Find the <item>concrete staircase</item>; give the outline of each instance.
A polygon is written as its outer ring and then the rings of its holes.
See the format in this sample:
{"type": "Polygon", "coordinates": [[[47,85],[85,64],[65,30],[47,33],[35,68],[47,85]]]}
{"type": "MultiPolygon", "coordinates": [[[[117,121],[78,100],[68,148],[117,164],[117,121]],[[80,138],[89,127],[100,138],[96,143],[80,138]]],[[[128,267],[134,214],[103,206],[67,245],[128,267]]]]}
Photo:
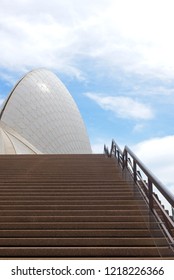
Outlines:
{"type": "Polygon", "coordinates": [[[153,217],[139,191],[132,181],[125,181],[119,167],[116,163],[114,158],[109,158],[101,155],[0,155],[0,258],[91,258],[117,259],[124,258],[137,258],[144,259],[148,258],[174,259],[174,253],[163,233],[158,222],[153,217]]]}

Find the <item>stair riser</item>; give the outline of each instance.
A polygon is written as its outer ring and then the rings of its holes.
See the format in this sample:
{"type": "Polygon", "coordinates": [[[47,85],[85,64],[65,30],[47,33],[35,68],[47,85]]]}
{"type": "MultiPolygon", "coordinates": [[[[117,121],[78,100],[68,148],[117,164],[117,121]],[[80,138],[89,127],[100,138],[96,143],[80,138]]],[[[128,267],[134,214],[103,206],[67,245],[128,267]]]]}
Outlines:
{"type": "MultiPolygon", "coordinates": [[[[12,223],[13,222],[21,223],[34,222],[43,222],[47,223],[56,222],[98,222],[96,223],[103,222],[125,222],[125,227],[127,222],[128,223],[133,222],[133,223],[138,222],[142,222],[142,217],[143,216],[135,216],[131,217],[117,216],[119,217],[111,216],[57,216],[10,216],[12,217],[7,216],[5,217],[0,217],[0,223],[8,222],[12,223]]],[[[143,220],[149,222],[149,217],[143,217],[145,219],[143,220]]]]}
{"type": "MultiPolygon", "coordinates": [[[[54,257],[58,258],[65,257],[65,258],[70,257],[76,257],[74,258],[83,257],[100,257],[104,258],[109,256],[112,257],[128,257],[126,258],[135,257],[159,257],[159,253],[158,249],[154,248],[121,248],[123,247],[117,248],[97,248],[93,247],[85,248],[69,248],[65,247],[59,248],[38,248],[29,248],[25,247],[23,248],[0,248],[0,256],[3,257],[10,257],[8,256],[15,257],[50,257],[48,258],[54,257]]],[[[165,257],[166,256],[171,256],[171,251],[167,248],[160,249],[162,255],[165,257]]]]}
{"type": "Polygon", "coordinates": [[[63,210],[48,210],[50,211],[42,210],[30,210],[26,211],[26,207],[25,210],[11,210],[1,210],[0,213],[0,218],[1,220],[4,216],[4,219],[6,219],[6,216],[27,216],[31,217],[42,216],[60,216],[64,217],[69,216],[75,216],[73,217],[80,216],[86,216],[95,217],[97,216],[102,217],[107,216],[112,218],[114,215],[115,219],[117,217],[123,217],[123,220],[125,217],[129,217],[132,219],[136,218],[136,216],[139,216],[142,220],[142,213],[146,218],[146,220],[149,216],[149,211],[145,210],[137,211],[139,210],[132,210],[128,211],[124,210],[97,210],[84,210],[82,206],[82,209],[76,210],[69,210],[71,211],[66,210],[62,211],[63,210]]]}
{"type": "Polygon", "coordinates": [[[142,206],[140,207],[132,205],[81,205],[44,205],[46,204],[38,205],[34,205],[36,204],[30,205],[18,205],[20,204],[13,205],[9,205],[7,202],[5,206],[5,204],[0,206],[0,211],[2,211],[3,215],[13,215],[12,213],[25,213],[21,215],[25,215],[29,211],[37,212],[38,211],[49,211],[49,212],[54,210],[57,214],[60,211],[71,211],[72,214],[74,210],[75,211],[80,211],[82,216],[83,214],[83,210],[84,212],[88,211],[93,212],[102,210],[103,211],[107,210],[110,211],[115,211],[119,212],[122,211],[123,213],[127,211],[131,215],[135,213],[139,213],[140,210],[143,215],[144,210],[146,214],[148,211],[146,206],[142,206]]]}
{"type": "Polygon", "coordinates": [[[143,206],[145,205],[144,201],[140,200],[139,201],[129,200],[116,200],[112,199],[108,200],[109,199],[103,200],[97,200],[93,199],[89,200],[85,199],[87,200],[78,199],[80,200],[73,200],[71,199],[67,200],[59,199],[58,201],[56,197],[55,200],[46,199],[35,199],[31,200],[31,198],[28,200],[11,200],[0,200],[0,204],[3,205],[10,205],[8,204],[19,205],[21,204],[32,205],[38,204],[43,205],[75,205],[114,205],[114,204],[118,206],[120,205],[123,206],[128,206],[128,205],[137,207],[139,206],[143,206]]]}
{"type": "Polygon", "coordinates": [[[81,247],[93,246],[95,247],[100,246],[109,247],[107,246],[122,247],[129,247],[133,246],[134,247],[138,246],[143,247],[145,246],[154,247],[157,245],[160,247],[161,246],[168,246],[167,241],[163,238],[154,238],[156,239],[148,238],[149,239],[143,238],[140,239],[130,238],[125,239],[121,238],[0,238],[0,245],[1,247],[6,246],[15,246],[19,247],[24,246],[38,247],[40,246],[44,247],[48,246],[53,247],[51,246],[61,247],[65,246],[66,247],[76,247],[74,246],[81,247]]]}
{"type": "MultiPolygon", "coordinates": [[[[0,229],[99,229],[103,230],[104,229],[147,229],[147,227],[146,223],[140,222],[129,222],[125,223],[119,222],[107,222],[103,223],[99,222],[92,222],[94,223],[88,222],[84,222],[86,223],[80,222],[52,222],[47,223],[42,222],[38,223],[38,222],[16,223],[9,222],[7,223],[0,223],[0,229]]],[[[152,224],[151,222],[150,227],[150,228],[154,229],[158,229],[158,225],[156,223],[152,224]]]]}
{"type": "Polygon", "coordinates": [[[69,230],[64,229],[60,230],[44,230],[40,229],[42,230],[0,230],[0,235],[1,239],[3,237],[7,238],[12,237],[16,238],[20,237],[24,238],[25,237],[39,238],[40,237],[47,237],[47,238],[51,237],[55,238],[56,237],[87,237],[91,238],[95,237],[109,237],[114,238],[112,237],[127,238],[139,238],[146,237],[151,238],[151,236],[158,237],[163,237],[163,235],[159,229],[157,230],[152,230],[150,231],[146,229],[128,229],[130,230],[124,229],[121,230],[117,229],[118,230],[112,229],[113,230],[107,229],[108,230],[103,229],[102,231],[99,229],[92,230],[88,229],[80,230],[81,229],[73,230],[69,229],[69,230]]]}

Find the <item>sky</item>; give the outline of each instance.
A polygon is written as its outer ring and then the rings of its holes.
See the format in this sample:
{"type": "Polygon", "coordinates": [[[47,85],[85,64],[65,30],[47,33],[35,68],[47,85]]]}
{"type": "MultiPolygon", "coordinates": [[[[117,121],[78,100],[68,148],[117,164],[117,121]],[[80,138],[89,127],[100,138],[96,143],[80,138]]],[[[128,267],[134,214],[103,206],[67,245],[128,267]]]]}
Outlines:
{"type": "Polygon", "coordinates": [[[125,145],[130,147],[147,167],[174,193],[174,55],[174,22],[173,11],[174,5],[173,0],[65,0],[0,0],[0,105],[7,96],[15,84],[24,74],[33,69],[43,67],[53,71],[62,81],[68,89],[76,102],[86,125],[92,148],[94,153],[102,153],[104,144],[110,145],[113,138],[123,150],[125,145]]]}

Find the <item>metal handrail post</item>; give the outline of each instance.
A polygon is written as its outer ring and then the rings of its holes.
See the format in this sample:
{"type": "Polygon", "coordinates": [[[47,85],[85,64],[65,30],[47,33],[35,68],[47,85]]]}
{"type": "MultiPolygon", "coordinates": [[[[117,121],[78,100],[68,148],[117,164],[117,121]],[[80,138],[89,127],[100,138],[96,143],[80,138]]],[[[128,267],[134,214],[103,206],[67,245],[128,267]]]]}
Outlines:
{"type": "Polygon", "coordinates": [[[152,197],[153,191],[153,186],[151,181],[148,177],[148,184],[149,198],[149,207],[153,212],[153,195],[152,197]]]}
{"type": "Polygon", "coordinates": [[[136,184],[137,180],[137,167],[136,162],[133,158],[133,173],[134,181],[136,184]]]}
{"type": "Polygon", "coordinates": [[[127,167],[126,168],[129,166],[128,165],[128,153],[126,149],[124,152],[124,161],[123,168],[127,167]]]}
{"type": "Polygon", "coordinates": [[[111,147],[111,153],[112,153],[114,145],[114,140],[112,140],[111,147]]]}
{"type": "Polygon", "coordinates": [[[174,222],[174,208],[172,207],[171,206],[172,210],[172,218],[174,222]]]}
{"type": "Polygon", "coordinates": [[[120,153],[118,149],[117,151],[118,161],[118,165],[120,162],[120,153]]]}
{"type": "Polygon", "coordinates": [[[114,146],[114,151],[115,159],[117,156],[117,148],[115,144],[114,146]]]}

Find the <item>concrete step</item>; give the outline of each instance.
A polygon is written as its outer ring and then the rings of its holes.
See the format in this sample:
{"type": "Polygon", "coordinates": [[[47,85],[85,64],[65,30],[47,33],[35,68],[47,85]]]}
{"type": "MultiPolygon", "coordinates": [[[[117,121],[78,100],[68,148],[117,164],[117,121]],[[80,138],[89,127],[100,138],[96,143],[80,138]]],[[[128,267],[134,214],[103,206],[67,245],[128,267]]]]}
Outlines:
{"type": "Polygon", "coordinates": [[[116,216],[112,215],[102,216],[96,216],[92,215],[86,216],[82,215],[78,216],[77,215],[71,216],[59,216],[51,215],[47,216],[39,215],[41,216],[31,215],[32,216],[26,215],[22,216],[18,216],[12,215],[14,216],[0,216],[0,223],[10,222],[17,223],[21,223],[21,222],[25,223],[36,222],[41,223],[45,222],[43,223],[51,222],[49,223],[60,222],[85,222],[83,223],[90,222],[97,222],[95,223],[102,222],[121,222],[128,223],[133,222],[133,223],[145,221],[149,222],[149,216],[144,216],[142,220],[142,216],[116,216]]]}
{"type": "Polygon", "coordinates": [[[129,258],[134,257],[161,257],[161,255],[165,257],[173,257],[172,251],[166,246],[160,248],[160,249],[152,247],[118,247],[97,247],[93,246],[91,247],[35,247],[0,247],[0,257],[29,257],[45,257],[50,258],[54,257],[59,258],[79,258],[83,257],[87,258],[94,257],[99,257],[103,258],[114,257],[114,258],[119,257],[129,258]]]}
{"type": "Polygon", "coordinates": [[[65,222],[36,222],[32,221],[34,222],[1,222],[0,225],[0,229],[102,229],[100,230],[107,229],[128,229],[126,230],[133,229],[146,229],[149,227],[154,229],[158,229],[159,228],[158,223],[153,222],[155,223],[150,222],[148,225],[146,222],[95,222],[65,222]]]}
{"type": "Polygon", "coordinates": [[[79,238],[81,237],[75,238],[57,238],[53,237],[49,238],[45,238],[41,237],[37,238],[28,238],[24,237],[26,238],[0,238],[0,245],[1,247],[6,246],[11,246],[20,247],[24,246],[29,247],[41,247],[56,247],[85,247],[92,246],[96,247],[100,246],[109,247],[113,246],[116,247],[147,247],[157,247],[155,246],[161,247],[168,246],[168,244],[165,238],[140,238],[136,239],[132,237],[133,238],[129,238],[99,237],[91,237],[85,238],[87,237],[79,238]]]}
{"type": "Polygon", "coordinates": [[[7,229],[9,230],[1,229],[0,232],[0,237],[10,238],[17,238],[21,237],[24,238],[30,238],[28,237],[35,238],[44,237],[48,238],[69,237],[73,238],[74,237],[84,237],[82,238],[86,237],[90,238],[95,237],[100,237],[104,238],[108,237],[111,238],[115,237],[124,238],[143,238],[141,237],[151,238],[152,236],[157,237],[164,237],[160,229],[150,229],[144,228],[142,229],[128,229],[130,230],[124,229],[101,229],[103,230],[97,229],[94,230],[90,229],[52,229],[54,230],[48,229],[42,229],[38,230],[34,229],[33,230],[21,229],[7,229]]]}
{"type": "Polygon", "coordinates": [[[97,210],[99,211],[101,210],[105,211],[106,210],[110,211],[108,210],[122,211],[124,215],[126,211],[131,214],[141,211],[143,215],[143,211],[149,211],[146,205],[118,205],[111,203],[108,205],[101,204],[101,205],[92,204],[88,204],[84,205],[85,204],[74,205],[70,204],[66,205],[59,205],[55,204],[51,205],[45,205],[45,203],[35,204],[36,203],[30,204],[32,203],[26,205],[25,203],[19,204],[22,202],[13,202],[13,205],[9,205],[8,201],[5,202],[1,200],[0,211],[3,211],[3,215],[9,214],[8,210],[13,212],[12,213],[16,211],[22,211],[22,213],[25,213],[25,211],[38,211],[38,210],[42,211],[46,211],[46,210],[50,211],[54,210],[55,211],[59,210],[60,211],[71,211],[73,214],[73,211],[77,210],[78,211],[83,215],[83,211],[88,211],[93,212],[97,210]]]}
{"type": "Polygon", "coordinates": [[[128,205],[131,206],[137,207],[140,206],[140,207],[145,205],[145,202],[142,200],[136,200],[136,201],[132,199],[130,200],[117,200],[113,198],[114,199],[102,199],[98,200],[97,198],[95,199],[87,200],[89,199],[70,199],[68,200],[64,199],[59,199],[57,198],[53,199],[53,197],[47,199],[43,197],[42,198],[36,197],[38,198],[34,199],[31,197],[28,199],[21,199],[19,198],[14,200],[11,198],[12,199],[7,199],[1,200],[0,198],[0,205],[7,205],[11,204],[16,205],[25,205],[23,204],[32,205],[37,205],[35,204],[42,205],[58,205],[56,206],[63,205],[76,205],[74,206],[81,205],[104,205],[102,206],[111,205],[123,206],[127,207],[128,205]]]}
{"type": "Polygon", "coordinates": [[[156,237],[160,237],[164,238],[163,234],[159,228],[155,229],[130,229],[129,230],[125,229],[101,229],[103,230],[97,229],[94,230],[90,229],[57,229],[39,229],[41,230],[34,229],[30,230],[24,229],[7,229],[9,230],[1,229],[0,232],[0,237],[3,237],[8,238],[6,237],[16,238],[23,237],[21,238],[28,237],[26,238],[32,237],[30,238],[38,237],[36,238],[43,237],[49,238],[62,237],[72,237],[70,238],[77,237],[86,237],[90,238],[97,237],[107,237],[114,238],[112,237],[125,238],[135,238],[135,239],[144,237],[151,238],[153,235],[156,239],[156,237]]]}
{"type": "Polygon", "coordinates": [[[56,216],[59,217],[68,217],[66,216],[72,217],[76,217],[82,216],[82,218],[86,216],[93,217],[112,217],[116,218],[120,217],[124,219],[125,218],[129,218],[133,219],[139,216],[142,220],[142,215],[148,219],[149,218],[150,218],[148,210],[123,210],[113,210],[115,209],[110,210],[106,209],[107,210],[96,210],[92,209],[88,210],[82,207],[82,209],[76,210],[70,209],[72,210],[55,210],[57,209],[51,210],[38,210],[34,209],[34,211],[32,210],[21,210],[1,210],[0,213],[0,218],[4,218],[5,219],[10,217],[13,218],[14,216],[23,217],[41,217],[39,216],[52,217],[56,216]]]}

